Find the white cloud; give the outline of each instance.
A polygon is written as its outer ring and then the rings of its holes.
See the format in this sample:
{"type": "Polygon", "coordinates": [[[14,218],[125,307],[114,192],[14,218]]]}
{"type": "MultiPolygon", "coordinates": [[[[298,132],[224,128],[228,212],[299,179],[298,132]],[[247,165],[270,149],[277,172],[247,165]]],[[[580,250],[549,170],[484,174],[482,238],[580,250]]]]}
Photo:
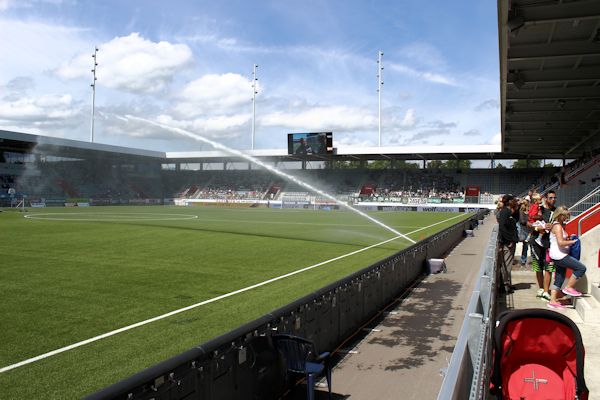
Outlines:
{"type": "Polygon", "coordinates": [[[7,0],[0,0],[0,11],[2,11],[6,10],[12,6],[16,3],[15,1],[7,0]]]}
{"type": "Polygon", "coordinates": [[[221,37],[215,34],[194,34],[196,35],[178,37],[179,42],[180,41],[201,44],[208,44],[216,46],[221,48],[228,49],[235,48],[239,41],[235,38],[229,37],[221,37]]]}
{"type": "Polygon", "coordinates": [[[417,119],[415,115],[415,111],[416,110],[412,109],[407,110],[407,111],[399,125],[402,128],[407,128],[409,129],[415,127],[417,123],[417,119]]]}
{"type": "Polygon", "coordinates": [[[340,135],[334,136],[334,146],[341,146],[364,147],[369,147],[375,145],[375,143],[362,137],[358,137],[353,134],[342,134],[340,135]]]}
{"type": "Polygon", "coordinates": [[[188,121],[178,121],[167,115],[161,115],[156,119],[162,124],[174,126],[196,132],[204,136],[213,137],[238,137],[243,127],[247,127],[251,119],[251,115],[247,114],[237,114],[239,115],[226,116],[222,115],[206,118],[199,118],[188,121]]]}
{"type": "Polygon", "coordinates": [[[249,105],[251,100],[252,92],[251,85],[252,81],[238,74],[230,73],[226,73],[221,75],[213,74],[208,74],[187,84],[183,89],[180,96],[182,101],[174,107],[176,113],[184,119],[188,119],[211,111],[215,111],[219,113],[230,113],[243,104],[249,105]]]}
{"type": "Polygon", "coordinates": [[[394,63],[387,63],[386,67],[392,70],[409,76],[418,78],[429,82],[442,84],[452,86],[459,86],[452,77],[444,75],[439,73],[435,73],[426,71],[420,71],[412,67],[407,66],[402,64],[394,63]]]}
{"type": "Polygon", "coordinates": [[[501,133],[499,132],[491,138],[489,143],[487,144],[497,145],[501,144],[501,133]]]}
{"type": "Polygon", "coordinates": [[[480,135],[480,131],[477,129],[470,129],[470,130],[463,132],[463,136],[478,136],[480,135]]]}
{"type": "MultiPolygon", "coordinates": [[[[192,53],[189,47],[183,44],[173,44],[163,41],[157,43],[143,38],[137,33],[133,33],[124,37],[117,37],[110,41],[99,46],[97,75],[98,84],[113,88],[136,93],[155,93],[164,89],[173,79],[176,73],[187,66],[192,61],[192,53]]],[[[81,54],[69,62],[62,65],[55,71],[56,75],[64,79],[72,79],[84,77],[90,77],[90,71],[93,61],[90,54],[81,54]]]]}
{"type": "Polygon", "coordinates": [[[475,107],[474,110],[475,111],[479,112],[489,110],[494,110],[494,111],[499,109],[499,101],[496,99],[489,99],[482,102],[475,107]]]}
{"type": "Polygon", "coordinates": [[[446,62],[440,51],[434,46],[430,44],[422,42],[414,42],[402,48],[400,53],[405,57],[412,61],[429,68],[433,68],[437,69],[446,67],[446,62]]]}
{"type": "Polygon", "coordinates": [[[67,1],[61,0],[0,0],[0,11],[6,10],[10,8],[31,8],[39,4],[45,4],[43,3],[54,5],[59,5],[67,1]]]}
{"type": "Polygon", "coordinates": [[[377,126],[377,118],[372,114],[360,108],[344,106],[322,106],[296,112],[272,112],[262,116],[259,120],[261,125],[283,127],[293,130],[298,130],[303,131],[308,130],[315,131],[330,130],[351,131],[372,129],[377,126]]]}
{"type": "Polygon", "coordinates": [[[10,101],[0,100],[0,120],[13,121],[29,122],[55,120],[66,120],[77,115],[79,111],[78,107],[74,106],[72,97],[69,95],[59,95],[54,94],[50,95],[45,95],[38,97],[25,97],[10,101]]]}
{"type": "MultiPolygon", "coordinates": [[[[17,76],[45,76],[45,71],[53,69],[63,61],[71,58],[73,54],[91,47],[87,30],[69,26],[50,24],[33,20],[25,21],[14,20],[0,17],[0,59],[4,60],[0,64],[0,79],[5,80],[12,79],[17,76]]],[[[91,64],[89,60],[84,69],[89,75],[91,64]]]]}
{"type": "MultiPolygon", "coordinates": [[[[243,132],[247,132],[247,129],[251,116],[249,115],[219,116],[206,118],[199,118],[191,120],[179,120],[170,115],[162,114],[154,119],[161,124],[190,131],[204,137],[215,139],[230,139],[239,137],[243,132]]],[[[135,138],[154,139],[177,139],[188,140],[190,139],[165,130],[159,127],[136,120],[124,118],[115,118],[110,115],[103,115],[103,118],[106,131],[111,135],[118,136],[127,136],[135,138]]]]}

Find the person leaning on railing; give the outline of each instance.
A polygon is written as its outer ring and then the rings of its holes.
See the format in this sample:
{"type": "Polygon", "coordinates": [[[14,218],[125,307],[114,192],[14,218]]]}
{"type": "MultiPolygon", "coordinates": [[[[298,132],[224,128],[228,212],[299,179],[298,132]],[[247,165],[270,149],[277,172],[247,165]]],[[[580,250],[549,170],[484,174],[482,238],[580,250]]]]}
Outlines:
{"type": "Polygon", "coordinates": [[[518,207],[518,200],[514,199],[512,195],[504,195],[503,200],[504,206],[500,211],[498,215],[499,234],[500,266],[500,272],[504,291],[510,294],[513,290],[511,280],[511,274],[515,251],[518,240],[519,242],[516,225],[519,218],[518,207]]]}
{"type": "Polygon", "coordinates": [[[573,297],[579,297],[583,294],[574,288],[576,282],[586,273],[586,266],[578,260],[569,255],[570,246],[574,245],[577,241],[574,234],[570,238],[564,227],[570,216],[568,209],[564,206],[559,206],[554,213],[554,220],[550,234],[550,256],[554,263],[556,270],[555,280],[551,288],[551,299],[547,306],[556,309],[563,309],[565,306],[559,302],[558,294],[560,290],[566,295],[573,297]],[[566,273],[566,269],[571,269],[573,273],[567,282],[566,287],[561,289],[565,279],[566,273]]]}

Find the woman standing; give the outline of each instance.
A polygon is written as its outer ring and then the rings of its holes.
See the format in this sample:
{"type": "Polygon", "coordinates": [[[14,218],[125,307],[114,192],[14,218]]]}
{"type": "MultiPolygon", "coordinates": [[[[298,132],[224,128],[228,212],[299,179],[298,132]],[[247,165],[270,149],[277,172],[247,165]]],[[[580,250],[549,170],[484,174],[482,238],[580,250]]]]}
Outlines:
{"type": "Polygon", "coordinates": [[[550,234],[550,256],[554,263],[556,270],[555,280],[551,288],[551,299],[547,306],[558,310],[566,307],[556,300],[564,282],[567,268],[571,269],[573,273],[569,279],[565,288],[561,292],[574,298],[583,295],[573,287],[580,278],[586,273],[586,267],[578,260],[569,255],[569,247],[577,242],[575,239],[570,239],[564,227],[570,216],[568,210],[565,206],[559,206],[554,213],[554,220],[550,234]]]}

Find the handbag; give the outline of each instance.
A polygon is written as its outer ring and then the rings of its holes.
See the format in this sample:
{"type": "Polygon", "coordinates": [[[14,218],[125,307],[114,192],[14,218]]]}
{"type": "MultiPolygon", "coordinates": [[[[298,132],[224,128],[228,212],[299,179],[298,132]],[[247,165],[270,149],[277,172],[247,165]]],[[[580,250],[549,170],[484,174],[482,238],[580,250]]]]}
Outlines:
{"type": "Polygon", "coordinates": [[[574,258],[578,260],[580,260],[581,252],[581,243],[578,237],[576,237],[572,238],[576,240],[575,244],[570,245],[569,251],[569,255],[574,258]]]}

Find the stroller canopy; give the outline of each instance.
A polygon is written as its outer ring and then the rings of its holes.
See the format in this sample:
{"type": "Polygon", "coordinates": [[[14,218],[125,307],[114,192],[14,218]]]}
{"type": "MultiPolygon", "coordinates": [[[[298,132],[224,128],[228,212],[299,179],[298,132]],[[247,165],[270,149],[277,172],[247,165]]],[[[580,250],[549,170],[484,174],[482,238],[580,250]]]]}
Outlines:
{"type": "Polygon", "coordinates": [[[540,309],[528,309],[503,313],[499,316],[494,338],[494,361],[491,387],[499,399],[531,400],[536,399],[559,400],[587,399],[589,394],[584,377],[584,348],[579,330],[569,318],[557,312],[540,309]]]}

